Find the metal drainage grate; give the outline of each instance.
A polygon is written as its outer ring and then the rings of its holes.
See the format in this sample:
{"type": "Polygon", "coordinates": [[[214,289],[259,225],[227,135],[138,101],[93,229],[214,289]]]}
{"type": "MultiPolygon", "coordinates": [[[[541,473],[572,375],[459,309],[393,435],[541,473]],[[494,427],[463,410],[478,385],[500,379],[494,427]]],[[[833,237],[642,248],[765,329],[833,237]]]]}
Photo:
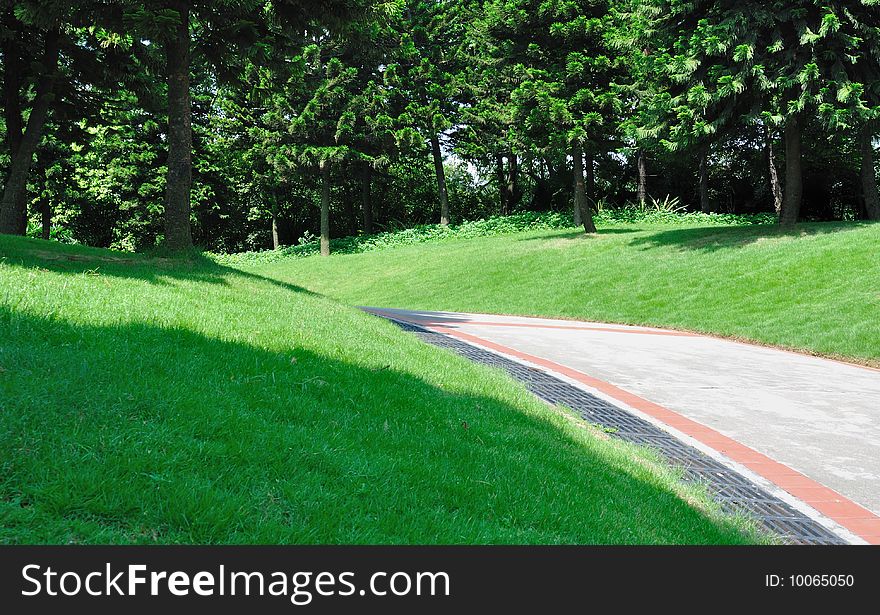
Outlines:
{"type": "Polygon", "coordinates": [[[388,318],[402,329],[413,333],[429,344],[451,350],[475,362],[505,370],[514,378],[524,383],[533,394],[550,404],[561,404],[577,412],[586,420],[609,430],[610,435],[632,443],[653,448],[672,465],[682,470],[685,482],[703,484],[725,511],[731,513],[744,513],[755,518],[765,527],[788,543],[828,545],[846,544],[844,540],[819,523],[803,514],[743,476],[702,452],[684,443],[655,425],[542,371],[451,337],[408,323],[388,318]]]}

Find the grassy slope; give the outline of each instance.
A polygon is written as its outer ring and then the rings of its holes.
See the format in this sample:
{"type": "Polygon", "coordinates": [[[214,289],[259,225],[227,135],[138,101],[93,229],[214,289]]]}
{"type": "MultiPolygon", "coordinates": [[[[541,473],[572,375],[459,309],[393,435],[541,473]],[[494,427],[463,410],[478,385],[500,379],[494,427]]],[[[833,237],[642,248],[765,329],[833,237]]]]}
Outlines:
{"type": "Polygon", "coordinates": [[[422,309],[551,316],[681,328],[742,338],[792,348],[880,363],[880,224],[805,224],[786,232],[774,226],[704,227],[621,225],[602,229],[600,236],[588,238],[575,231],[545,231],[474,240],[417,245],[378,253],[293,260],[258,267],[263,274],[281,280],[289,279],[352,304],[422,309]]]}
{"type": "Polygon", "coordinates": [[[555,543],[737,543],[745,540],[741,524],[720,519],[645,456],[540,403],[504,376],[423,344],[389,324],[297,287],[291,272],[284,283],[203,262],[184,264],[0,236],[0,542],[555,543]]]}

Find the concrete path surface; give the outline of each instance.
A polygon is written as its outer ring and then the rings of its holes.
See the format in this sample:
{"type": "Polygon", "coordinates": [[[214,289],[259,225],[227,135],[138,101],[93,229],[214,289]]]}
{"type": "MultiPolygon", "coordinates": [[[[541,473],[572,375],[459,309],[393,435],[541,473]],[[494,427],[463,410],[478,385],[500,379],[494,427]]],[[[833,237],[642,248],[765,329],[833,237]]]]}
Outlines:
{"type": "Polygon", "coordinates": [[[418,324],[571,376],[628,405],[646,413],[727,456],[779,486],[871,543],[880,541],[880,418],[880,370],[779,350],[687,333],[648,328],[548,319],[367,308],[370,312],[418,324]]]}

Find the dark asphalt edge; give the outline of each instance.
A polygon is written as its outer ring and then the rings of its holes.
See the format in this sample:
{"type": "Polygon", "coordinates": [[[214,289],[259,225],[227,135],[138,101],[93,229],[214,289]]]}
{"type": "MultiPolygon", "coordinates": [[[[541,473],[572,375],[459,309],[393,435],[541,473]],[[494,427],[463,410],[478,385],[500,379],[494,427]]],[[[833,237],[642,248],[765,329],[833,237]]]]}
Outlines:
{"type": "Polygon", "coordinates": [[[746,477],[652,423],[632,413],[552,375],[491,351],[425,328],[386,316],[382,316],[404,330],[414,334],[426,343],[452,351],[476,363],[502,369],[515,379],[523,383],[538,398],[553,405],[561,404],[575,411],[587,422],[603,426],[612,437],[653,449],[671,466],[681,469],[686,483],[702,485],[726,513],[743,514],[754,519],[764,528],[788,544],[811,545],[838,545],[849,544],[843,538],[746,477]]]}

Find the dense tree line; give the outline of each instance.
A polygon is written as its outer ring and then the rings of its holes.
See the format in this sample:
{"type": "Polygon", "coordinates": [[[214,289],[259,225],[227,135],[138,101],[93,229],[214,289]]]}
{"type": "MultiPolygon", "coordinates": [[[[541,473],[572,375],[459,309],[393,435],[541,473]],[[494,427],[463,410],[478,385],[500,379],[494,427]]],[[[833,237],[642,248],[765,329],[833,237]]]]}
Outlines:
{"type": "Polygon", "coordinates": [[[783,225],[806,219],[880,219],[874,156],[880,106],[880,5],[873,0],[757,2],[688,0],[245,0],[234,1],[6,0],[0,4],[0,49],[3,89],[0,232],[39,235],[127,249],[203,247],[226,251],[280,246],[318,235],[326,254],[330,237],[405,225],[532,210],[570,210],[586,232],[595,232],[591,214],[601,207],[650,207],[653,198],[696,210],[743,213],[775,211],[783,225]]]}

